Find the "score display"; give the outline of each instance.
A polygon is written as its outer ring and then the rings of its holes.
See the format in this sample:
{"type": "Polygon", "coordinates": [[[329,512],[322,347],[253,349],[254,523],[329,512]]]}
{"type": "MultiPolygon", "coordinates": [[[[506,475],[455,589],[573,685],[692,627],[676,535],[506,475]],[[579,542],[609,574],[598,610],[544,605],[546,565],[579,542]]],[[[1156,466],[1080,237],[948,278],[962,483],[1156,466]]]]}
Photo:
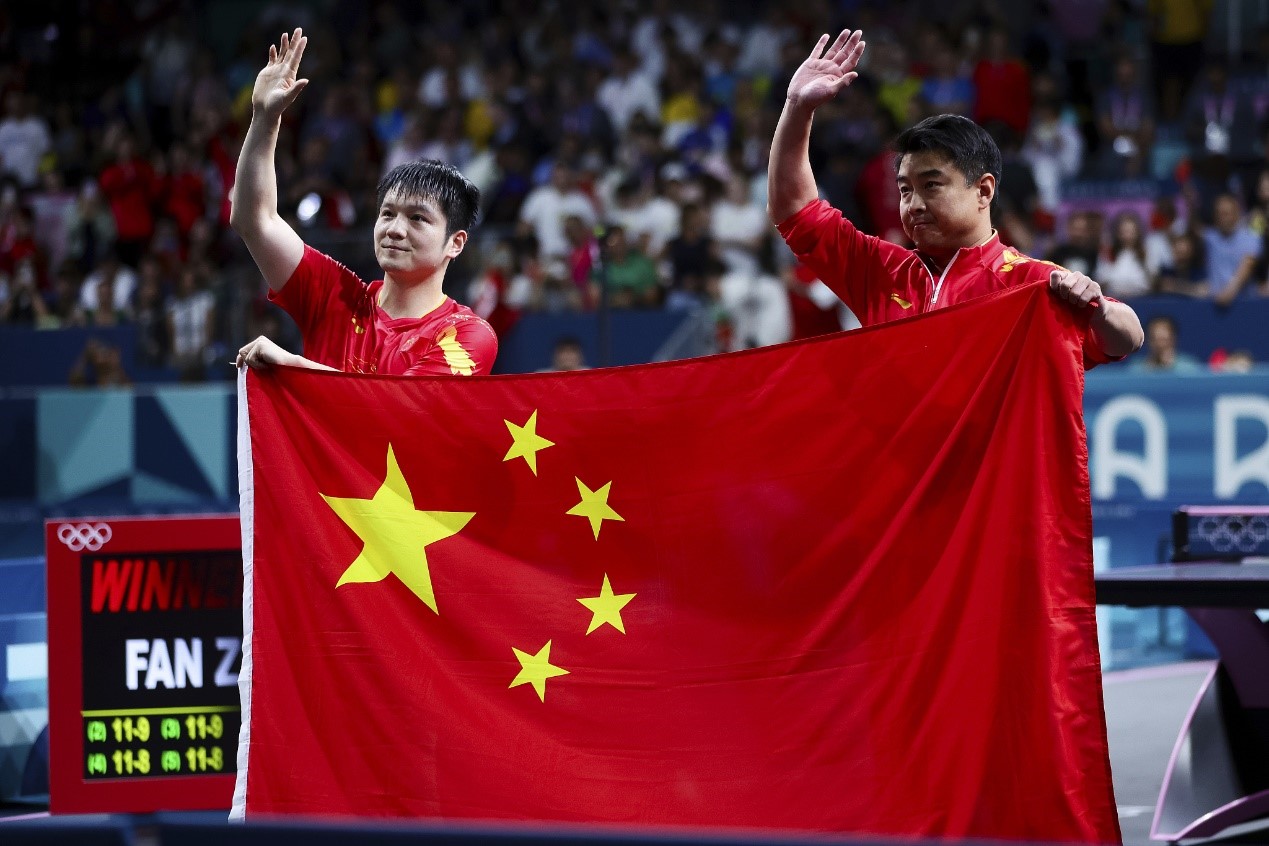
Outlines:
{"type": "Polygon", "coordinates": [[[46,525],[49,589],[50,809],[55,813],[134,812],[228,808],[231,800],[241,717],[237,682],[242,656],[242,564],[237,516],[164,518],[112,518],[50,522],[46,525]]]}

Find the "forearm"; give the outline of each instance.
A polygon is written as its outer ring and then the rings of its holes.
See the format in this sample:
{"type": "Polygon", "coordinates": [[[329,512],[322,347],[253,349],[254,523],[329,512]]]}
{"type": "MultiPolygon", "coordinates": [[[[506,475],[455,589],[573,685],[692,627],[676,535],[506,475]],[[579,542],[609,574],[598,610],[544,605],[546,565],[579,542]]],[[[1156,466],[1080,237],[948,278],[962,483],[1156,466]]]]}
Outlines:
{"type": "Polygon", "coordinates": [[[1139,319],[1134,310],[1124,303],[1102,298],[1099,309],[1091,316],[1091,326],[1096,341],[1103,352],[1112,357],[1119,357],[1127,355],[1139,349],[1144,341],[1144,333],[1139,319]]]}
{"type": "Polygon", "coordinates": [[[819,197],[809,159],[809,140],[814,110],[787,100],[773,136],[768,173],[768,214],[772,222],[778,225],[819,197]]]}
{"type": "Polygon", "coordinates": [[[280,126],[280,116],[270,117],[256,112],[252,118],[238,158],[234,185],[231,194],[231,225],[243,235],[261,227],[266,220],[277,215],[278,195],[275,165],[275,154],[280,126]]]}
{"type": "Polygon", "coordinates": [[[1241,292],[1251,277],[1257,261],[1254,257],[1245,257],[1241,263],[1226,288],[1222,293],[1222,297],[1231,300],[1241,292]]]}

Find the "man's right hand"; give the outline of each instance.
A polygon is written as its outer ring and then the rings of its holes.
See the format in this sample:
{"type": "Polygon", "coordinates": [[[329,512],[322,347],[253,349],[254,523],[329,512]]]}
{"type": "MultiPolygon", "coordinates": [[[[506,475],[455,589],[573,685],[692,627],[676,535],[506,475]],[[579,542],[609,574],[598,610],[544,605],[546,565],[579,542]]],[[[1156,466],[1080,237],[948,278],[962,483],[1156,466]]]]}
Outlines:
{"type": "Polygon", "coordinates": [[[260,370],[267,369],[274,365],[301,366],[298,361],[300,357],[284,350],[268,338],[264,336],[259,336],[255,339],[247,343],[239,350],[234,363],[236,367],[246,366],[260,370]]]}
{"type": "Polygon", "coordinates": [[[282,34],[279,45],[270,45],[268,62],[257,76],[252,95],[253,113],[277,119],[308,84],[309,79],[297,79],[298,68],[308,39],[298,27],[292,35],[282,34]]]}
{"type": "Polygon", "coordinates": [[[787,99],[792,106],[814,109],[833,98],[843,88],[849,85],[859,75],[854,70],[863,54],[865,43],[861,40],[863,32],[844,29],[825,51],[829,36],[822,35],[808,57],[793,75],[788,88],[787,99]]]}

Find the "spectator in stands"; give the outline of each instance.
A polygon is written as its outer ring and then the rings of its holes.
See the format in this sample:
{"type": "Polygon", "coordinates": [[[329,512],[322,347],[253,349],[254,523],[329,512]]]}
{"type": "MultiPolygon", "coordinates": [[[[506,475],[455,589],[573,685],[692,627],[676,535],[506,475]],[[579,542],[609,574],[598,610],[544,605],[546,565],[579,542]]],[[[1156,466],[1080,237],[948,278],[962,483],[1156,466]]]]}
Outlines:
{"type": "Polygon", "coordinates": [[[907,50],[902,42],[884,37],[879,44],[875,44],[868,70],[877,88],[877,101],[892,118],[894,127],[907,125],[912,109],[912,104],[921,92],[922,80],[912,73],[907,50]]]}
{"type": "Polygon", "coordinates": [[[1229,352],[1220,360],[1218,366],[1214,361],[1212,369],[1217,372],[1231,374],[1244,374],[1252,372],[1255,367],[1255,360],[1253,355],[1249,350],[1240,348],[1229,352]]]}
{"type": "Polygon", "coordinates": [[[13,176],[23,188],[33,188],[37,184],[41,160],[52,149],[48,124],[42,117],[32,111],[32,98],[24,92],[11,89],[5,97],[5,117],[0,122],[0,174],[13,176]]]}
{"type": "Polygon", "coordinates": [[[31,274],[34,287],[41,295],[48,289],[47,266],[47,257],[35,238],[35,220],[33,210],[28,206],[20,206],[12,210],[6,217],[4,225],[0,227],[0,275],[14,276],[22,265],[26,267],[25,273],[31,274]]]}
{"type": "Polygon", "coordinates": [[[451,167],[435,162],[410,163],[392,172],[379,185],[374,233],[375,256],[385,276],[369,285],[333,259],[306,245],[278,212],[274,160],[282,115],[309,82],[296,77],[307,41],[298,28],[270,47],[268,64],[258,74],[252,95],[252,119],[239,159],[233,194],[233,225],[248,247],[269,287],[270,297],[295,318],[303,334],[306,357],[294,356],[263,335],[240,349],[235,361],[238,366],[266,367],[277,364],[399,375],[478,375],[488,373],[496,356],[497,338],[487,323],[445,295],[442,286],[450,262],[462,253],[477,215],[479,195],[477,188],[451,167]]]}
{"type": "Polygon", "coordinates": [[[1113,83],[1096,98],[1097,123],[1099,138],[1099,159],[1102,175],[1111,178],[1125,177],[1134,178],[1145,175],[1154,138],[1155,128],[1155,108],[1144,82],[1140,79],[1136,60],[1131,55],[1122,55],[1116,60],[1113,83]]]}
{"type": "Polygon", "coordinates": [[[976,65],[972,79],[976,95],[973,113],[975,121],[985,126],[993,121],[1002,121],[1018,137],[1024,136],[1030,123],[1031,111],[1031,80],[1026,65],[1010,51],[1008,30],[997,24],[987,31],[984,57],[976,65]]]}
{"type": "Polygon", "coordinates": [[[1183,222],[1178,219],[1176,200],[1175,196],[1161,196],[1155,200],[1151,215],[1150,230],[1145,237],[1146,267],[1152,278],[1158,278],[1162,268],[1173,265],[1172,242],[1176,235],[1186,230],[1183,222]]]}
{"type": "Polygon", "coordinates": [[[606,233],[602,264],[592,272],[592,283],[596,286],[606,285],[609,291],[610,303],[614,308],[648,308],[658,306],[661,293],[655,266],[652,261],[637,248],[630,245],[623,229],[619,226],[612,226],[606,233]]]}
{"type": "Polygon", "coordinates": [[[135,271],[121,263],[117,251],[112,250],[105,253],[96,268],[84,281],[81,288],[79,305],[86,315],[90,316],[104,310],[128,315],[136,285],[137,279],[135,271]],[[109,286],[110,299],[106,297],[106,285],[109,286]],[[103,307],[103,303],[107,306],[113,304],[113,308],[103,307]]]}
{"type": "Polygon", "coordinates": [[[1109,295],[1122,299],[1127,299],[1142,296],[1151,292],[1152,288],[1151,276],[1147,268],[1147,258],[1141,220],[1135,212],[1125,211],[1115,216],[1112,222],[1108,248],[1099,259],[1095,275],[1109,295]]]}
{"type": "Polygon", "coordinates": [[[578,188],[576,170],[567,163],[557,161],[551,171],[550,181],[533,189],[527,196],[519,214],[520,235],[531,234],[536,238],[541,256],[545,258],[566,257],[571,249],[564,232],[564,222],[569,215],[577,216],[588,226],[594,226],[597,220],[596,210],[590,198],[578,188]]]}
{"type": "Polygon", "coordinates": [[[729,350],[749,349],[785,342],[793,338],[793,318],[785,284],[770,272],[769,262],[756,268],[724,272],[718,283],[718,302],[730,317],[731,330],[729,350]]]}
{"type": "Polygon", "coordinates": [[[116,293],[121,275],[115,272],[106,272],[100,276],[94,289],[97,299],[93,308],[82,308],[87,325],[95,327],[113,327],[130,321],[132,314],[130,300],[120,300],[116,293]]]}
{"type": "Polygon", "coordinates": [[[36,282],[35,261],[31,256],[19,261],[9,274],[0,274],[0,323],[33,327],[48,325],[48,311],[44,298],[36,282]]]}
{"type": "Polygon", "coordinates": [[[552,363],[550,370],[554,372],[568,372],[588,369],[585,360],[584,353],[581,342],[572,336],[565,336],[560,338],[555,342],[552,354],[552,363]]]}
{"type": "Polygon", "coordinates": [[[1062,185],[1074,177],[1080,171],[1083,162],[1084,140],[1077,126],[1063,118],[1060,104],[1054,99],[1046,96],[1036,100],[1033,111],[1033,118],[1022,149],[1022,155],[1031,165],[1037,187],[1039,204],[1050,213],[1057,211],[1062,196],[1062,185]]]}
{"type": "Polygon", "coordinates": [[[69,375],[69,383],[76,387],[126,387],[132,383],[122,364],[122,354],[117,346],[103,342],[95,338],[89,338],[80,354],[73,365],[69,375]]]}
{"type": "Polygon", "coordinates": [[[1087,366],[1125,356],[1141,345],[1141,326],[1131,307],[1105,297],[1098,283],[1079,272],[1054,273],[1048,265],[1005,257],[1004,247],[991,228],[990,209],[999,176],[1000,152],[988,134],[966,117],[937,115],[902,133],[895,141],[904,227],[917,249],[907,250],[863,234],[824,201],[820,201],[809,159],[809,139],[813,112],[858,77],[854,70],[863,52],[862,33],[843,30],[831,44],[825,34],[792,77],[773,142],[769,178],[769,214],[794,253],[844,300],[865,326],[927,312],[1014,285],[1045,279],[1055,296],[1077,310],[1097,306],[1089,316],[1083,351],[1087,366]],[[996,274],[1008,263],[1011,272],[996,274]]]}
{"type": "MultiPolygon", "coordinates": [[[[888,141],[896,134],[897,125],[892,121],[889,112],[880,109],[876,116],[877,142],[859,169],[854,181],[853,196],[858,213],[857,225],[863,231],[897,244],[908,244],[899,212],[899,192],[895,180],[895,154],[888,141]]],[[[845,156],[833,156],[830,160],[829,181],[835,168],[845,166],[849,159],[845,156]]],[[[844,210],[850,207],[844,202],[852,198],[838,198],[835,192],[825,191],[826,198],[844,210]]]]}
{"type": "Polygon", "coordinates": [[[193,225],[206,214],[206,188],[203,176],[196,166],[186,145],[178,142],[172,145],[163,171],[158,174],[161,180],[160,209],[174,221],[183,241],[187,241],[193,225]]]}
{"type": "Polygon", "coordinates": [[[1145,372],[1163,372],[1185,374],[1202,372],[1203,368],[1198,358],[1178,350],[1177,346],[1179,334],[1177,322],[1169,315],[1156,315],[1148,320],[1145,329],[1145,355],[1139,356],[1129,365],[1130,369],[1145,372]]]}
{"type": "Polygon", "coordinates": [[[76,263],[82,273],[87,273],[97,266],[102,257],[115,251],[116,230],[113,215],[102,203],[99,190],[95,180],[86,180],[80,190],[78,199],[64,221],[67,257],[76,263]]]}
{"type": "Polygon", "coordinates": [[[1159,292],[1195,297],[1202,297],[1206,295],[1207,287],[1205,280],[1207,271],[1202,237],[1191,230],[1185,230],[1172,236],[1170,247],[1171,251],[1171,262],[1160,267],[1158,275],[1157,288],[1159,292]]]}
{"type": "Polygon", "coordinates": [[[1253,273],[1261,254],[1261,241],[1242,220],[1241,203],[1234,194],[1223,194],[1217,198],[1214,207],[1214,225],[1204,232],[1204,249],[1206,257],[1206,272],[1207,294],[1218,306],[1229,307],[1253,281],[1253,273]]]}
{"type": "Polygon", "coordinates": [[[671,268],[671,284],[666,299],[666,306],[672,310],[691,309],[702,304],[706,296],[706,282],[707,270],[713,262],[721,262],[719,247],[709,232],[708,210],[695,203],[683,207],[681,233],[667,246],[667,255],[671,268]]]}
{"type": "Polygon", "coordinates": [[[770,236],[770,225],[763,210],[750,201],[748,181],[740,174],[734,174],[727,180],[725,194],[713,204],[710,214],[710,232],[729,271],[756,273],[759,253],[770,236]]]}
{"type": "Polygon", "coordinates": [[[424,154],[428,143],[424,116],[417,111],[407,114],[401,135],[392,142],[384,161],[382,171],[385,174],[401,164],[425,158],[424,154]]]}
{"type": "Polygon", "coordinates": [[[152,368],[166,366],[170,352],[170,331],[160,264],[153,256],[145,256],[139,267],[134,321],[137,328],[137,362],[152,368]]]}
{"type": "Polygon", "coordinates": [[[594,228],[590,226],[579,215],[571,214],[565,218],[564,225],[565,237],[569,245],[569,252],[567,258],[571,280],[578,291],[584,309],[589,310],[597,304],[597,297],[593,290],[593,278],[592,273],[598,257],[599,247],[594,228]]]}
{"type": "Polygon", "coordinates": [[[996,142],[1001,154],[1001,177],[992,208],[993,224],[1004,242],[1023,252],[1031,251],[1034,243],[1033,226],[1039,206],[1038,188],[1031,168],[1021,154],[1018,138],[1010,125],[997,120],[984,127],[996,142]]]}
{"type": "Polygon", "coordinates": [[[1100,255],[1100,231],[1097,214],[1090,212],[1073,212],[1066,221],[1066,238],[1048,255],[1048,260],[1076,273],[1089,274],[1095,271],[1100,255]]]}
{"type": "Polygon", "coordinates": [[[79,306],[81,279],[77,266],[68,260],[62,262],[54,275],[45,323],[38,328],[60,328],[83,325],[84,316],[79,306]]]}
{"type": "Polygon", "coordinates": [[[614,52],[612,72],[599,87],[596,93],[596,101],[605,111],[612,124],[618,132],[626,132],[636,114],[641,114],[650,121],[659,122],[661,113],[660,97],[655,85],[639,67],[634,53],[623,44],[614,52]]]}
{"type": "Polygon", "coordinates": [[[573,282],[567,260],[558,257],[541,262],[536,256],[531,258],[529,272],[533,274],[528,277],[531,283],[531,295],[529,301],[531,310],[551,314],[576,313],[587,307],[583,294],[573,282]]]}
{"type": "Polygon", "coordinates": [[[939,40],[931,58],[931,72],[922,85],[921,96],[933,113],[951,113],[969,116],[973,112],[976,96],[973,80],[960,68],[960,59],[951,43],[945,39],[939,40]]]}
{"type": "Polygon", "coordinates": [[[160,197],[161,183],[151,164],[140,155],[134,137],[126,132],[119,136],[115,146],[114,162],[102,171],[99,178],[100,190],[109,203],[114,217],[117,236],[116,248],[121,262],[134,268],[147,247],[154,230],[153,207],[160,197]]]}
{"type": "Polygon", "coordinates": [[[611,222],[623,227],[631,240],[653,261],[659,261],[664,257],[667,246],[671,240],[679,234],[681,213],[679,206],[665,196],[654,192],[655,181],[631,176],[622,182],[615,191],[615,203],[609,214],[611,222]]]}
{"type": "Polygon", "coordinates": [[[1161,119],[1171,121],[1180,116],[1181,108],[1193,77],[1193,69],[1201,65],[1204,54],[1203,44],[1208,29],[1213,0],[1149,0],[1147,6],[1151,44],[1151,64],[1154,74],[1155,94],[1161,106],[1161,119]]]}
{"type": "Polygon", "coordinates": [[[205,380],[215,322],[215,299],[196,268],[186,267],[179,274],[176,289],[166,307],[167,335],[171,344],[171,365],[179,371],[183,381],[201,381],[205,380]]]}
{"type": "Polygon", "coordinates": [[[1245,92],[1235,89],[1230,83],[1228,70],[1224,62],[1208,62],[1201,77],[1190,93],[1184,116],[1185,131],[1194,157],[1220,157],[1229,161],[1236,171],[1256,156],[1257,128],[1252,105],[1245,92]]]}

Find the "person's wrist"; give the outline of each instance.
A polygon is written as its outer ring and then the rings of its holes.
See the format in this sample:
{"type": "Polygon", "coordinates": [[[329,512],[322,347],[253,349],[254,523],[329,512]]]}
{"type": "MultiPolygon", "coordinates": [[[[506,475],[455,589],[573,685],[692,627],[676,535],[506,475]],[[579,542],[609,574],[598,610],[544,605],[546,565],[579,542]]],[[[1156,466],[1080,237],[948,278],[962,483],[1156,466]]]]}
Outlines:
{"type": "Polygon", "coordinates": [[[786,105],[792,113],[809,117],[812,115],[815,110],[816,106],[808,103],[805,99],[795,94],[786,94],[786,105]]]}
{"type": "Polygon", "coordinates": [[[282,114],[282,109],[271,109],[263,104],[258,104],[252,101],[252,120],[258,119],[262,121],[275,121],[280,123],[280,119],[282,114]]]}

